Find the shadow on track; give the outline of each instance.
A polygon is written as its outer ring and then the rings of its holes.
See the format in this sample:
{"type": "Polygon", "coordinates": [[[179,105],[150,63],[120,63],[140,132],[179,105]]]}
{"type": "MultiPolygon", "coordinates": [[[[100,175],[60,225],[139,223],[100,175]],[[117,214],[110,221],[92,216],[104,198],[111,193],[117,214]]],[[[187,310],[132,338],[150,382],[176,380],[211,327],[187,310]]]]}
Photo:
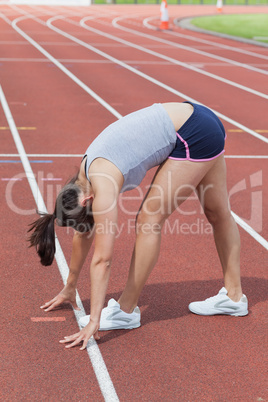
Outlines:
{"type": "MultiPolygon", "coordinates": [[[[152,322],[169,320],[179,318],[191,314],[188,309],[188,304],[193,301],[203,300],[208,297],[213,296],[218,292],[223,285],[222,280],[210,280],[206,281],[169,282],[168,283],[149,284],[145,286],[139,301],[139,306],[141,309],[142,317],[141,319],[142,327],[152,322]]],[[[247,277],[242,277],[243,292],[247,295],[249,302],[249,317],[251,308],[258,303],[267,300],[267,280],[263,278],[247,277]]],[[[110,331],[101,331],[101,339],[98,343],[103,343],[122,335],[126,334],[128,330],[114,330],[110,331]]],[[[111,298],[118,299],[121,293],[112,293],[107,295],[106,302],[111,298]]],[[[84,300],[83,303],[86,311],[90,312],[90,300],[84,300]]]]}

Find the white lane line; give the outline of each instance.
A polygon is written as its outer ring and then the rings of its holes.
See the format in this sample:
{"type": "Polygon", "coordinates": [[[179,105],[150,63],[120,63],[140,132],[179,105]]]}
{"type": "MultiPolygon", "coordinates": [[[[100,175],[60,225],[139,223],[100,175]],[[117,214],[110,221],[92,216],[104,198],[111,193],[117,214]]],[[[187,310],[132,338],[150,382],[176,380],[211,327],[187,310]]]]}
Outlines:
{"type": "MultiPolygon", "coordinates": [[[[100,64],[107,64],[107,63],[111,64],[111,62],[107,60],[97,60],[77,59],[57,59],[59,62],[64,63],[75,63],[100,64]]],[[[17,58],[19,59],[13,58],[0,58],[0,62],[17,62],[21,63],[28,62],[34,62],[47,63],[48,61],[47,59],[37,58],[31,59],[17,58]]],[[[127,63],[140,64],[144,64],[148,65],[149,64],[165,65],[168,63],[162,62],[154,62],[154,63],[143,61],[145,62],[135,61],[130,61],[126,60],[125,62],[127,63]]]]}
{"type": "Polygon", "coordinates": [[[78,85],[84,90],[92,97],[104,107],[117,118],[123,117],[112,107],[79,79],[65,67],[56,59],[29,36],[22,30],[17,26],[18,22],[28,18],[27,16],[23,16],[15,19],[11,24],[14,29],[29,42],[46,57],[53,63],[63,72],[68,76],[78,85]]]}
{"type": "MultiPolygon", "coordinates": [[[[178,61],[177,59],[172,58],[139,45],[133,43],[110,34],[105,33],[97,29],[88,26],[84,23],[87,21],[87,16],[81,20],[80,24],[86,29],[90,31],[119,42],[143,52],[151,55],[158,58],[171,62],[172,64],[180,66],[193,71],[199,74],[203,75],[221,82],[244,91],[265,99],[268,99],[268,95],[255,90],[251,88],[245,86],[211,73],[207,72],[187,63],[178,61]]],[[[133,30],[126,28],[121,28],[116,22],[121,18],[117,17],[112,22],[115,27],[131,33],[137,35],[148,37],[152,40],[157,40],[151,35],[143,34],[133,30]]],[[[58,17],[54,17],[47,22],[49,25],[49,21],[55,20],[58,17]]],[[[72,20],[67,20],[75,25],[76,25],[72,20]]],[[[163,39],[160,40],[160,42],[168,42],[163,39]]],[[[172,44],[174,42],[169,42],[172,44]]]]}
{"type": "Polygon", "coordinates": [[[225,62],[225,63],[230,64],[256,72],[263,74],[268,75],[268,71],[261,69],[256,68],[250,65],[243,63],[230,59],[207,52],[188,46],[177,43],[172,42],[172,41],[157,37],[135,30],[121,26],[117,22],[129,17],[125,16],[126,17],[118,17],[113,20],[112,23],[115,27],[121,30],[132,33],[136,35],[144,37],[170,46],[175,47],[200,55],[218,60],[225,62]]]}
{"type": "Polygon", "coordinates": [[[233,65],[262,74],[268,75],[268,71],[254,67],[250,65],[243,63],[230,59],[207,52],[191,47],[177,43],[164,39],[143,33],[132,29],[120,26],[120,25],[116,23],[128,17],[117,17],[115,20],[114,26],[124,31],[130,32],[136,35],[144,37],[174,47],[185,50],[185,51],[194,53],[220,61],[233,65]]]}
{"type": "Polygon", "coordinates": [[[11,25],[11,20],[10,22],[9,18],[5,17],[7,16],[1,12],[0,15],[3,20],[10,25],[11,25]]]}
{"type": "MultiPolygon", "coordinates": [[[[58,28],[57,28],[51,23],[57,19],[63,19],[66,17],[58,16],[55,17],[51,18],[47,21],[48,26],[53,30],[63,36],[64,36],[73,41],[111,61],[123,67],[137,75],[170,92],[188,101],[200,104],[198,101],[184,94],[165,84],[138,70],[98,49],[58,28]]],[[[211,110],[217,115],[224,120],[255,137],[267,143],[268,143],[268,139],[260,134],[235,121],[220,113],[212,109],[211,110]]],[[[84,17],[80,22],[81,26],[86,29],[92,31],[96,31],[102,35],[101,31],[92,28],[87,26],[84,22],[89,17],[84,17]]],[[[77,26],[77,23],[67,19],[64,20],[71,23],[77,26]]],[[[115,37],[115,40],[122,40],[115,37]]],[[[103,34],[106,36],[110,34],[103,34]]]]}
{"type": "MultiPolygon", "coordinates": [[[[268,60],[268,56],[261,54],[230,46],[214,42],[196,37],[191,35],[181,34],[177,32],[171,31],[162,31],[166,34],[168,34],[191,40],[192,41],[197,42],[218,48],[220,48],[233,51],[238,53],[242,53],[244,55],[250,55],[250,56],[263,59],[268,60]]],[[[118,14],[113,11],[99,13],[99,10],[90,9],[95,13],[89,19],[96,19],[104,17],[109,17],[113,14],[118,14]]],[[[159,19],[159,17],[154,16],[152,17],[148,17],[143,20],[143,25],[150,29],[158,30],[155,26],[149,24],[148,22],[154,19],[159,19]]],[[[79,16],[84,17],[80,12],[75,14],[69,10],[64,10],[65,14],[69,13],[69,16],[79,16]]],[[[52,14],[47,12],[47,10],[43,10],[43,13],[49,15],[55,15],[55,7],[52,14]]],[[[108,25],[103,21],[96,21],[100,24],[108,25]]],[[[58,8],[58,13],[61,13],[63,11],[62,8],[58,8]]],[[[36,7],[30,6],[31,7],[36,13],[36,7]]],[[[137,14],[137,18],[138,17],[142,16],[143,12],[142,14],[137,14]]],[[[38,7],[38,10],[41,10],[41,7],[38,7]]]]}
{"type": "Polygon", "coordinates": [[[231,212],[231,213],[238,225],[241,227],[249,234],[260,244],[267,250],[268,250],[268,241],[267,241],[260,235],[250,226],[236,214],[232,211],[231,212]]]}
{"type": "MultiPolygon", "coordinates": [[[[29,157],[35,157],[40,158],[38,157],[51,158],[77,158],[75,157],[81,158],[85,155],[81,154],[26,154],[28,158],[29,157]]],[[[268,159],[268,155],[226,155],[225,153],[225,158],[236,159],[268,159]]],[[[18,154],[0,154],[0,157],[8,157],[6,158],[13,157],[17,157],[20,155],[18,154]]]]}
{"type": "MultiPolygon", "coordinates": [[[[95,59],[97,60],[83,59],[56,59],[62,63],[76,63],[99,64],[104,64],[111,63],[109,64],[113,63],[107,60],[101,60],[95,59]]],[[[166,61],[162,61],[142,60],[144,61],[138,60],[124,60],[125,63],[139,66],[140,65],[170,65],[171,63],[166,61]]],[[[0,62],[38,62],[42,63],[47,62],[47,59],[43,58],[0,58],[0,62]]],[[[205,64],[200,63],[196,62],[189,62],[189,64],[200,66],[205,64]]],[[[220,66],[219,64],[211,63],[209,65],[216,66],[220,66]]],[[[71,43],[70,46],[76,46],[76,44],[71,43]]],[[[41,42],[38,44],[46,45],[48,44],[46,44],[41,42]]],[[[106,47],[109,45],[108,44],[104,46],[106,47]]],[[[207,62],[206,65],[207,65],[209,64],[207,62]]],[[[104,45],[102,44],[100,47],[104,45]]],[[[111,45],[110,48],[112,47],[111,45]]]]}
{"type": "MultiPolygon", "coordinates": [[[[45,204],[28,159],[15,123],[1,86],[0,87],[0,101],[10,128],[11,132],[26,174],[38,211],[47,212],[45,204]]],[[[92,336],[87,346],[87,352],[89,356],[105,401],[119,401],[117,395],[103,359],[97,344],[92,336]]],[[[56,235],[56,251],[55,258],[64,283],[66,285],[69,271],[68,265],[57,237],[56,235]]],[[[81,311],[73,310],[78,323],[80,318],[86,314],[80,298],[77,291],[77,303],[81,310],[81,311]]]]}
{"type": "MultiPolygon", "coordinates": [[[[174,36],[186,39],[192,41],[212,46],[216,48],[220,48],[243,54],[244,55],[248,55],[253,57],[260,58],[266,60],[268,60],[268,56],[261,54],[249,51],[235,47],[226,45],[219,43],[215,40],[216,41],[211,41],[196,37],[197,36],[191,35],[182,34],[180,33],[175,31],[171,31],[167,30],[169,31],[163,31],[165,34],[174,36]]],[[[144,19],[143,23],[146,28],[156,30],[158,28],[153,25],[149,24],[149,21],[151,21],[158,18],[159,21],[159,17],[152,16],[154,17],[149,17],[144,19]]]]}
{"type": "MultiPolygon", "coordinates": [[[[20,17],[13,21],[12,24],[13,28],[55,64],[66,74],[77,83],[87,92],[99,102],[108,110],[118,118],[122,117],[116,110],[109,105],[81,81],[57,60],[18,27],[17,28],[16,23],[28,17],[29,16],[20,17]]],[[[101,55],[133,72],[138,75],[171,92],[191,102],[199,103],[199,102],[176,90],[145,74],[140,72],[136,69],[108,55],[70,35],[62,31],[50,24],[52,29],[59,33],[101,55]]],[[[267,143],[268,143],[268,139],[243,125],[212,109],[219,117],[237,127],[257,138],[267,143]]],[[[85,20],[92,19],[92,17],[86,17],[81,20],[80,23],[86,30],[93,30],[89,27],[84,23],[85,20]]],[[[59,16],[53,18],[65,18],[60,16],[59,16]]],[[[101,35],[102,31],[97,30],[101,35]]],[[[71,21],[75,25],[79,25],[72,21],[71,21]]],[[[45,23],[40,20],[43,25],[45,23]]],[[[108,34],[104,34],[106,37],[108,34]]],[[[51,20],[50,18],[47,23],[51,20]]]]}
{"type": "MultiPolygon", "coordinates": [[[[137,66],[138,69],[140,65],[155,65],[168,66],[172,64],[168,61],[161,60],[157,61],[147,60],[122,60],[129,65],[137,66]]],[[[97,64],[102,64],[113,63],[108,60],[90,59],[60,59],[56,59],[62,63],[73,63],[80,64],[78,63],[97,64]]],[[[25,62],[30,63],[34,62],[41,63],[47,63],[47,59],[43,58],[0,58],[0,62],[25,62]]],[[[226,64],[220,63],[210,63],[206,62],[206,63],[190,61],[187,64],[202,68],[207,66],[210,67],[217,67],[226,66],[226,64]]],[[[103,44],[91,44],[92,46],[107,47],[111,48],[114,47],[118,47],[121,45],[113,45],[107,44],[101,43],[103,44]]],[[[74,42],[69,44],[65,44],[66,47],[70,46],[72,47],[77,45],[74,42]]],[[[50,45],[50,43],[39,42],[40,45],[50,45]]],[[[55,45],[55,43],[52,44],[55,45]]]]}
{"type": "MultiPolygon", "coordinates": [[[[81,154],[26,154],[27,157],[38,157],[51,158],[56,157],[54,158],[61,157],[65,157],[63,158],[70,157],[81,157],[81,158],[85,155],[81,154]]],[[[0,154],[0,157],[8,157],[6,158],[13,157],[18,157],[21,155],[17,154],[0,154]]]]}
{"type": "MultiPolygon", "coordinates": [[[[33,44],[36,48],[44,54],[50,59],[54,62],[55,60],[55,64],[61,66],[59,67],[64,73],[68,72],[67,74],[70,78],[74,77],[76,83],[76,80],[83,84],[83,85],[77,84],[84,89],[84,86],[87,88],[81,81],[77,79],[77,77],[73,74],[69,72],[66,68],[62,68],[63,66],[53,57],[40,46],[31,38],[26,34],[19,28],[16,25],[16,23],[21,20],[27,18],[25,17],[20,17],[18,18],[12,22],[12,27],[14,24],[14,29],[33,44]]],[[[174,91],[173,88],[164,85],[158,81],[151,78],[151,77],[147,76],[150,81],[157,83],[157,85],[161,86],[165,88],[169,88],[168,90],[171,92],[178,94],[186,99],[196,102],[196,101],[191,98],[187,97],[184,96],[186,95],[181,94],[177,91],[174,91]]],[[[268,139],[265,138],[256,133],[252,130],[248,129],[247,127],[243,126],[236,122],[231,123],[237,126],[250,133],[255,136],[261,136],[259,137],[265,139],[268,144],[268,139]]],[[[219,117],[224,117],[228,122],[232,121],[232,120],[218,113],[219,117]]],[[[137,72],[133,69],[135,73],[140,75],[142,73],[138,72],[137,72]]],[[[122,117],[120,114],[113,109],[120,117],[122,117]]],[[[78,40],[77,38],[74,39],[78,40]]]]}
{"type": "Polygon", "coordinates": [[[236,159],[268,159],[268,156],[266,155],[225,155],[225,158],[236,159]]]}

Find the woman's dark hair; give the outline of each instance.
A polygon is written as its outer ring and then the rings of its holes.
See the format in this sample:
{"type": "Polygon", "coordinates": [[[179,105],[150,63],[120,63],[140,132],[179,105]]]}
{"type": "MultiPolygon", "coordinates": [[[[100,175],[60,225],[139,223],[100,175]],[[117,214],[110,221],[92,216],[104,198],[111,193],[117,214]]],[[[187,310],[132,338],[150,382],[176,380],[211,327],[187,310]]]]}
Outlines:
{"type": "Polygon", "coordinates": [[[37,252],[40,257],[42,265],[47,266],[51,265],[53,261],[55,252],[56,251],[54,221],[56,218],[56,223],[60,226],[65,227],[69,226],[82,233],[89,232],[94,228],[94,222],[91,205],[81,206],[79,202],[79,195],[81,192],[81,188],[75,183],[78,178],[78,174],[63,187],[58,196],[56,201],[54,213],[52,214],[45,214],[38,211],[37,212],[41,217],[32,223],[28,232],[32,232],[29,237],[30,247],[35,246],[37,252]]]}

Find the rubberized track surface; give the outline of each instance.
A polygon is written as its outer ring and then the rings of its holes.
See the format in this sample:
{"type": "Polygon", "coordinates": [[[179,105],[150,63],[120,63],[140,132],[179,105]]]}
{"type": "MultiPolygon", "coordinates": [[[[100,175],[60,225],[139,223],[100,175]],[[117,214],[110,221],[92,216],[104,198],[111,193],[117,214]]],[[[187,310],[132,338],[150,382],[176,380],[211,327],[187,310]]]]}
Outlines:
{"type": "MultiPolygon", "coordinates": [[[[2,383],[2,400],[57,401],[204,401],[266,401],[265,364],[267,353],[265,308],[267,309],[267,202],[267,143],[268,49],[186,31],[172,25],[172,31],[162,32],[158,31],[159,6],[95,6],[88,8],[74,8],[15,6],[2,4],[0,8],[0,68],[2,89],[0,133],[1,137],[1,253],[2,279],[1,283],[3,332],[1,342],[3,370],[2,383]],[[161,256],[141,296],[142,325],[138,330],[102,332],[98,347],[92,342],[88,348],[89,354],[78,349],[67,350],[57,341],[77,330],[77,323],[70,307],[47,314],[38,307],[57,294],[63,286],[57,263],[48,268],[40,267],[34,251],[27,248],[26,229],[35,216],[36,206],[7,121],[7,112],[3,105],[4,95],[48,210],[52,210],[57,190],[73,173],[88,145],[103,128],[120,116],[156,102],[195,100],[208,106],[220,114],[227,132],[226,156],[231,207],[234,213],[249,225],[247,231],[240,227],[242,246],[242,289],[249,299],[250,311],[248,317],[238,318],[221,316],[201,317],[189,313],[187,303],[215,295],[222,285],[222,276],[209,227],[195,199],[189,199],[169,221],[163,237],[161,256]],[[98,348],[105,363],[99,361],[98,348]]],[[[119,296],[125,282],[134,239],[134,220],[142,195],[134,191],[122,196],[119,225],[121,232],[117,239],[107,299],[119,296]]],[[[168,6],[171,18],[215,13],[215,7],[168,6]]],[[[88,268],[92,251],[80,279],[78,290],[86,312],[90,309],[88,268]]],[[[58,228],[57,233],[65,258],[69,262],[72,232],[58,228]]],[[[231,7],[223,9],[225,13],[244,12],[267,12],[265,7],[231,7]]],[[[150,171],[140,189],[144,195],[154,173],[150,171]]]]}

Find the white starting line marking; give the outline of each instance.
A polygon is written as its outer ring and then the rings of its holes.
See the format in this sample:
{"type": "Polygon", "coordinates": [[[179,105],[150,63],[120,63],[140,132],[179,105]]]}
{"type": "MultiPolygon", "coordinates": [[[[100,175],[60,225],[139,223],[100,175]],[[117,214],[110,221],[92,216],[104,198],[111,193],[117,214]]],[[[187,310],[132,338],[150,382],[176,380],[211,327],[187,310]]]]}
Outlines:
{"type": "MultiPolygon", "coordinates": [[[[26,154],[27,157],[35,157],[40,158],[38,157],[51,158],[83,158],[84,154],[26,154]]],[[[268,159],[268,155],[225,155],[225,158],[236,159],[268,159]]],[[[0,154],[0,157],[8,157],[6,158],[13,157],[18,157],[21,155],[17,154],[0,154]]]]}
{"type": "Polygon", "coordinates": [[[1,181],[22,181],[22,178],[1,178],[1,181]]]}
{"type": "MultiPolygon", "coordinates": [[[[0,101],[10,128],[12,135],[20,157],[38,210],[43,212],[47,212],[45,204],[30,164],[20,137],[7,102],[1,86],[0,87],[0,101]]],[[[119,400],[107,369],[97,344],[93,337],[91,337],[87,346],[87,352],[89,356],[95,373],[102,393],[105,400],[111,402],[119,400]]],[[[56,235],[56,252],[55,256],[58,267],[64,283],[65,285],[66,283],[69,271],[68,265],[57,237],[56,235]]],[[[81,311],[74,310],[75,318],[76,316],[77,323],[81,317],[86,315],[82,302],[77,291],[76,300],[77,298],[77,305],[80,307],[81,311]]]]}
{"type": "Polygon", "coordinates": [[[63,179],[61,178],[41,178],[42,181],[60,181],[63,179]]]}

